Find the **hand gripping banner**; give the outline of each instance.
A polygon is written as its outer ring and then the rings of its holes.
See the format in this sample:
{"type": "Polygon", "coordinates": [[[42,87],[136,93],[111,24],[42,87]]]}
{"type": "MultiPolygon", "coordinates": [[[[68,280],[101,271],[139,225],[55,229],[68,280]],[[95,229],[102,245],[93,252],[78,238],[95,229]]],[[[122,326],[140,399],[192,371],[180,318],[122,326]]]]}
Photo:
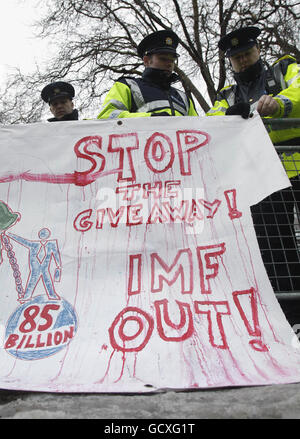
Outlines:
{"type": "Polygon", "coordinates": [[[0,127],[0,224],[1,248],[0,281],[0,388],[36,391],[65,392],[146,392],[162,389],[191,389],[215,387],[260,385],[300,381],[300,356],[299,343],[280,308],[263,266],[251,218],[250,207],[272,193],[290,185],[280,161],[258,115],[247,121],[235,116],[212,118],[186,117],[107,121],[82,121],[5,126],[0,127]]]}

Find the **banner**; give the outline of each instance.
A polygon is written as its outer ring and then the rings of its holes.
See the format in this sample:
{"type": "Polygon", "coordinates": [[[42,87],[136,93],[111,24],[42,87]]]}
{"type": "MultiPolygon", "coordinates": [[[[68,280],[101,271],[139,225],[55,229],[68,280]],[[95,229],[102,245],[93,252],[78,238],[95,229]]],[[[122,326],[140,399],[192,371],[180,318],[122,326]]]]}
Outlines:
{"type": "Polygon", "coordinates": [[[249,208],[271,193],[291,185],[259,116],[246,120],[233,116],[208,118],[192,117],[127,119],[112,121],[76,121],[8,126],[0,128],[1,163],[0,168],[1,297],[0,320],[0,388],[20,390],[59,392],[148,392],[160,389],[186,389],[259,385],[300,381],[300,356],[299,343],[280,308],[263,266],[249,208]]]}

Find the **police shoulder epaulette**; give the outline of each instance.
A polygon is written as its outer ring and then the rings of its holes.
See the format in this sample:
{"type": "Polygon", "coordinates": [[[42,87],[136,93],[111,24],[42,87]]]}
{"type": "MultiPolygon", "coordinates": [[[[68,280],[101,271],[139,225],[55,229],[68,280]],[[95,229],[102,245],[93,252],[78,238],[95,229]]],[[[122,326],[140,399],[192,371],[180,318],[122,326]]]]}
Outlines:
{"type": "Polygon", "coordinates": [[[286,84],[284,78],[285,75],[287,71],[289,65],[292,64],[297,63],[296,59],[293,56],[289,55],[284,55],[275,62],[272,66],[272,76],[276,86],[274,90],[269,91],[269,94],[277,95],[280,91],[286,88],[286,84]]]}
{"type": "Polygon", "coordinates": [[[289,60],[291,62],[297,62],[296,58],[290,55],[285,55],[283,56],[278,59],[272,64],[273,66],[280,62],[280,61],[285,60],[289,60]]]}
{"type": "Polygon", "coordinates": [[[233,84],[226,86],[221,89],[220,92],[221,92],[228,89],[233,87],[235,85],[233,84]]]}
{"type": "Polygon", "coordinates": [[[118,80],[115,81],[119,81],[128,79],[135,80],[139,78],[132,76],[122,76],[116,79],[118,80]]]}
{"type": "Polygon", "coordinates": [[[217,96],[218,96],[219,99],[217,100],[225,99],[227,102],[229,106],[233,105],[235,101],[235,92],[237,87],[235,84],[231,84],[231,85],[226,86],[221,89],[217,96]]]}

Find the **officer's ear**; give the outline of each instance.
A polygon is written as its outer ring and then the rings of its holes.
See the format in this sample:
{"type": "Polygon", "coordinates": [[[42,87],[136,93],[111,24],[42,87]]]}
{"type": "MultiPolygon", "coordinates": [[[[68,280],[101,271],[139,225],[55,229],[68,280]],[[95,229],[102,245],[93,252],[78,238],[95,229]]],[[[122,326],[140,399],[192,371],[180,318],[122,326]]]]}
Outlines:
{"type": "Polygon", "coordinates": [[[144,65],[145,67],[149,67],[151,59],[151,56],[153,55],[144,55],[143,59],[144,65]]]}

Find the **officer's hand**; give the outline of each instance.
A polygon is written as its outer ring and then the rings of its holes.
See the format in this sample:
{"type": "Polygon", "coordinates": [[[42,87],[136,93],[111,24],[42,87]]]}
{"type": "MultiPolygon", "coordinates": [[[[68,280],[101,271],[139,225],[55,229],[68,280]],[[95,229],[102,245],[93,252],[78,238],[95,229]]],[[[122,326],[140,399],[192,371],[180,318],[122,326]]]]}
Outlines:
{"type": "Polygon", "coordinates": [[[257,106],[257,111],[262,117],[266,116],[270,116],[274,114],[278,111],[279,111],[279,105],[277,101],[272,97],[268,95],[263,95],[259,100],[257,106]]]}
{"type": "Polygon", "coordinates": [[[171,115],[167,112],[160,112],[156,113],[153,113],[152,112],[151,117],[158,116],[169,116],[171,115]]]}
{"type": "Polygon", "coordinates": [[[236,104],[235,104],[227,109],[225,114],[228,115],[240,115],[242,118],[247,119],[250,117],[250,104],[246,102],[241,102],[236,104]]]}

